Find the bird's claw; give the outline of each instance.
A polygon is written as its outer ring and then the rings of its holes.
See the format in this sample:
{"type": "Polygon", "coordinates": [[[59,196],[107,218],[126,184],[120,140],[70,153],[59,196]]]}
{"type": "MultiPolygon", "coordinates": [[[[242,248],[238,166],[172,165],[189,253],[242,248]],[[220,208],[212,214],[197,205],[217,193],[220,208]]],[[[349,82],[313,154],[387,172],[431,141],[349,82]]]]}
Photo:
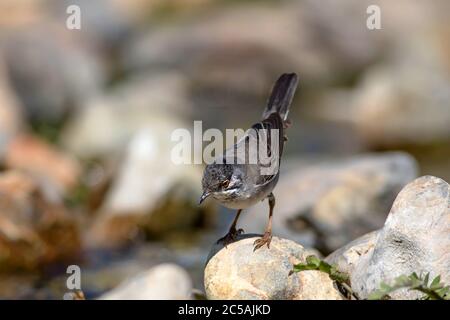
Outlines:
{"type": "Polygon", "coordinates": [[[252,251],[255,251],[260,248],[264,246],[266,244],[269,249],[270,249],[270,245],[272,238],[272,234],[269,232],[265,232],[263,236],[261,238],[254,241],[254,250],[252,251]]]}
{"type": "Polygon", "coordinates": [[[236,241],[237,237],[243,233],[244,233],[244,230],[240,228],[241,229],[231,229],[224,237],[220,238],[217,242],[217,244],[223,244],[223,245],[226,249],[228,245],[236,241]]]}

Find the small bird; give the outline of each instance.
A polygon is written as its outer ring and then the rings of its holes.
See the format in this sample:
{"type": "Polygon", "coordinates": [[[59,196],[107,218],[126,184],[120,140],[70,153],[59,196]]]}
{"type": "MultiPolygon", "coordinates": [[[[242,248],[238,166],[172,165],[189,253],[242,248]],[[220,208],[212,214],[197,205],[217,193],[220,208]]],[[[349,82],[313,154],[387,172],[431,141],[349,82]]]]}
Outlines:
{"type": "Polygon", "coordinates": [[[222,155],[220,160],[206,166],[204,172],[202,182],[203,193],[199,201],[199,205],[210,195],[222,205],[229,208],[238,210],[227,234],[217,241],[226,246],[235,240],[239,234],[243,233],[242,229],[236,228],[241,211],[261,201],[268,199],[269,207],[269,220],[263,236],[254,242],[254,251],[265,245],[269,248],[272,237],[272,220],[275,198],[272,192],[278,182],[279,174],[279,166],[284,144],[287,139],[284,133],[285,129],[291,125],[287,119],[289,108],[298,84],[298,76],[294,73],[280,75],[273,88],[266,107],[263,113],[261,122],[254,124],[239,141],[222,155]],[[264,146],[267,157],[264,162],[256,155],[257,151],[248,147],[251,142],[264,146]],[[263,170],[269,164],[276,164],[276,171],[271,174],[263,174],[263,170]],[[277,147],[272,145],[271,133],[274,128],[278,133],[277,147]],[[258,159],[253,163],[247,160],[254,156],[258,159]],[[246,161],[242,161],[242,155],[246,157],[246,161]],[[231,160],[229,155],[231,152],[231,160]]]}

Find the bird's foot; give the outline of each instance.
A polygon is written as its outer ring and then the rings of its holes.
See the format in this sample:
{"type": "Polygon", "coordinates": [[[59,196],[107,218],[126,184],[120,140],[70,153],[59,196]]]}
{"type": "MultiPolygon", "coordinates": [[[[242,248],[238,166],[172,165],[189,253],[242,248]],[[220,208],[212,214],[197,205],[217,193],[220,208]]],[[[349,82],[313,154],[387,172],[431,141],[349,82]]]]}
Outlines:
{"type": "Polygon", "coordinates": [[[255,240],[254,245],[254,250],[252,251],[255,251],[260,248],[264,246],[266,244],[269,249],[270,249],[270,245],[272,237],[272,236],[271,232],[265,232],[263,236],[259,239],[255,240]]]}
{"type": "Polygon", "coordinates": [[[238,235],[239,235],[245,232],[244,231],[243,229],[237,229],[233,228],[229,230],[229,231],[224,237],[220,238],[217,242],[217,244],[218,244],[222,243],[225,248],[231,243],[236,241],[238,235]]]}

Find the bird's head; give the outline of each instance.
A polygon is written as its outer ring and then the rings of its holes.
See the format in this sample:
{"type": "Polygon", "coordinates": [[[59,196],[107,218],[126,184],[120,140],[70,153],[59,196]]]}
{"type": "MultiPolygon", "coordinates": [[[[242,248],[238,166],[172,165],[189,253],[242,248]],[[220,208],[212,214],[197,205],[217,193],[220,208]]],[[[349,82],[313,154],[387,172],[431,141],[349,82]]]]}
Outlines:
{"type": "Polygon", "coordinates": [[[223,199],[228,199],[233,198],[233,195],[235,195],[243,185],[242,180],[242,176],[235,166],[228,164],[220,164],[212,163],[214,164],[207,165],[204,171],[202,182],[203,193],[200,199],[201,204],[207,197],[212,196],[218,200],[223,199]]]}

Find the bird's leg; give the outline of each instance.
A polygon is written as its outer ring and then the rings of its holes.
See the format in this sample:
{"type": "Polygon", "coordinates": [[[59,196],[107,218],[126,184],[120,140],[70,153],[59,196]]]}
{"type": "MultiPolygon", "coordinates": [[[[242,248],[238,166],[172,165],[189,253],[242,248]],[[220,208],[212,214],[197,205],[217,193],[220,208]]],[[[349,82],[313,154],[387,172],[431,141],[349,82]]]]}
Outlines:
{"type": "Polygon", "coordinates": [[[242,234],[245,231],[242,229],[236,229],[237,222],[241,213],[242,209],[239,209],[237,212],[232,224],[231,225],[229,230],[227,234],[223,237],[218,240],[217,243],[222,243],[226,248],[228,244],[229,244],[235,241],[238,235],[242,234]]]}
{"type": "Polygon", "coordinates": [[[254,243],[254,251],[255,251],[260,248],[266,244],[268,248],[270,248],[270,244],[272,237],[272,221],[273,211],[275,204],[275,198],[272,192],[268,197],[269,207],[269,218],[268,223],[266,227],[264,235],[259,239],[257,239],[254,243]]]}

